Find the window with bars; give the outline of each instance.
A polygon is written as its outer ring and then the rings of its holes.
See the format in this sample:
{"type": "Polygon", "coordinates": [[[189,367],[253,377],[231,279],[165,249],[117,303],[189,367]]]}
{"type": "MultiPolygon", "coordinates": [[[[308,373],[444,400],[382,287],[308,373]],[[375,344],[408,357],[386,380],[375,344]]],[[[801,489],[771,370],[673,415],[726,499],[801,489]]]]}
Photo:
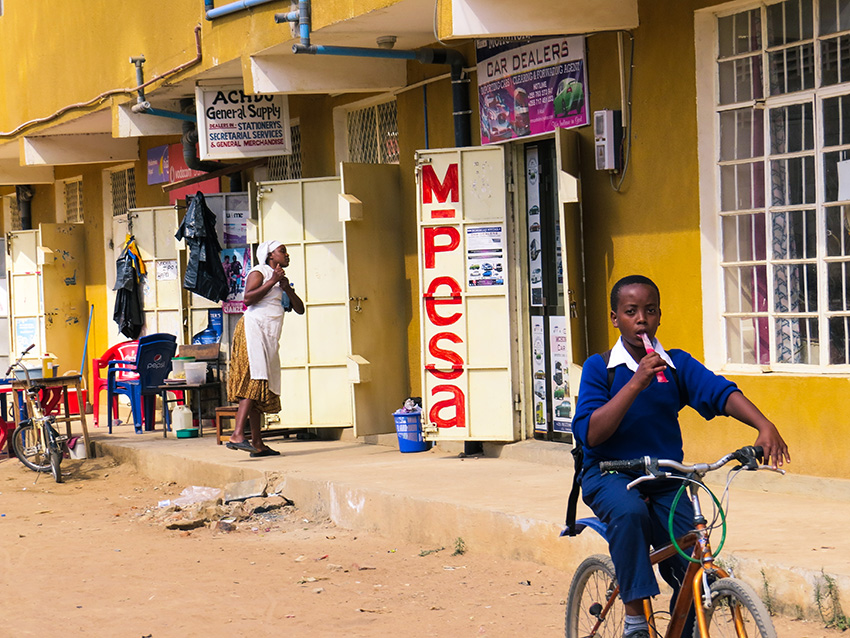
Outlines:
{"type": "Polygon", "coordinates": [[[397,107],[395,100],[360,109],[351,111],[347,115],[347,132],[349,161],[356,163],[365,163],[382,164],[399,163],[397,107]]]}
{"type": "Polygon", "coordinates": [[[69,223],[84,223],[83,196],[83,190],[82,179],[63,182],[65,215],[65,221],[69,223]]]}
{"type": "Polygon", "coordinates": [[[850,0],[791,0],[716,17],[715,110],[720,256],[722,275],[722,313],[727,363],[777,368],[843,366],[850,364],[850,0]]]}
{"type": "Polygon", "coordinates": [[[135,177],[133,168],[129,168],[111,172],[111,185],[113,216],[126,214],[128,210],[136,207],[135,182],[135,177]]]}
{"type": "Polygon", "coordinates": [[[291,147],[292,153],[288,155],[282,155],[270,157],[268,166],[269,179],[273,181],[292,180],[302,178],[302,160],[301,149],[300,126],[296,125],[291,127],[291,147]]]}
{"type": "Polygon", "coordinates": [[[8,197],[9,209],[11,224],[11,230],[14,231],[22,230],[23,226],[21,218],[20,211],[16,196],[8,197]]]}

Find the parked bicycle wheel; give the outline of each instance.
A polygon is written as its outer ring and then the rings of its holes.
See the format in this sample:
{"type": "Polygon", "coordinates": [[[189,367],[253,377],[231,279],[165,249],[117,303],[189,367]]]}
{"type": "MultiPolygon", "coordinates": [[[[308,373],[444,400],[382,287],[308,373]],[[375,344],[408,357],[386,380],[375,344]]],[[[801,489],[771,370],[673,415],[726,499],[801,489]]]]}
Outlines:
{"type": "MultiPolygon", "coordinates": [[[[743,636],[761,638],[778,638],[765,606],[749,585],[733,578],[722,578],[711,585],[712,607],[705,610],[710,634],[712,638],[736,638],[743,636]],[[736,625],[736,616],[739,616],[745,631],[739,631],[736,625]]],[[[695,625],[694,632],[695,638],[699,638],[699,627],[695,625]]]]}
{"type": "Polygon", "coordinates": [[[57,483],[62,483],[63,479],[60,468],[62,457],[62,453],[60,445],[57,439],[58,434],[52,426],[46,425],[46,434],[48,438],[49,459],[51,471],[54,479],[57,483]]]}
{"type": "Polygon", "coordinates": [[[14,430],[12,438],[13,447],[16,455],[23,464],[30,469],[35,471],[44,472],[50,471],[51,465],[49,454],[46,448],[38,439],[38,434],[31,424],[24,424],[14,430]]]}
{"type": "Polygon", "coordinates": [[[602,638],[618,638],[622,637],[625,609],[618,595],[611,606],[601,619],[607,602],[617,587],[617,583],[613,564],[610,558],[604,555],[593,555],[583,561],[577,570],[572,580],[566,606],[565,631],[566,638],[580,638],[591,636],[602,638]]]}

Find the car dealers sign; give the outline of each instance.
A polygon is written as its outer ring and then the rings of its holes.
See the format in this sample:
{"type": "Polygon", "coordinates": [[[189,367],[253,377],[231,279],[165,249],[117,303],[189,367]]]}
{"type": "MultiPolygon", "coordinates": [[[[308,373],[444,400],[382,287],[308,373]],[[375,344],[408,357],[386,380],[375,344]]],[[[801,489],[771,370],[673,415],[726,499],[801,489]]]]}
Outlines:
{"type": "Polygon", "coordinates": [[[200,159],[227,159],[291,154],[291,146],[288,101],[285,95],[246,95],[239,85],[196,88],[196,104],[199,138],[200,159]]]}

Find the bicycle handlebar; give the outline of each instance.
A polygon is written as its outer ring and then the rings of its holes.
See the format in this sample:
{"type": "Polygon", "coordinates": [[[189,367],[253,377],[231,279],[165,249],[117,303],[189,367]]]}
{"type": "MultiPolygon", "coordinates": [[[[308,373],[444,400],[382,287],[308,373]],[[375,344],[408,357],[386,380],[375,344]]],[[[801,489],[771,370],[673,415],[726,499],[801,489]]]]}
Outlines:
{"type": "Polygon", "coordinates": [[[603,461],[599,463],[599,467],[602,472],[611,471],[637,471],[646,473],[629,484],[629,488],[641,482],[658,478],[672,477],[672,473],[660,471],[659,468],[668,468],[684,474],[695,474],[702,476],[711,471],[716,470],[732,461],[737,461],[741,463],[741,468],[751,471],[762,469],[766,469],[785,474],[784,470],[760,464],[763,457],[763,448],[759,446],[746,446],[725,455],[713,463],[702,463],[691,465],[686,465],[672,460],[662,459],[646,456],[641,458],[626,460],[603,461]]]}
{"type": "Polygon", "coordinates": [[[21,360],[23,359],[25,355],[31,351],[34,347],[36,343],[31,343],[21,354],[17,360],[10,365],[6,371],[4,376],[8,377],[11,372],[15,366],[20,365],[21,360]]]}

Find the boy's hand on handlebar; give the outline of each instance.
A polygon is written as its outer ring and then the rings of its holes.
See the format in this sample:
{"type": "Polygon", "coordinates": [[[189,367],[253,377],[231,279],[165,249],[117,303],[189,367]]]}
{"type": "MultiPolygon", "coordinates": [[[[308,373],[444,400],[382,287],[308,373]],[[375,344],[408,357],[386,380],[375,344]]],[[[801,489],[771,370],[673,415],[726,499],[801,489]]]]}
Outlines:
{"type": "Polygon", "coordinates": [[[790,462],[790,456],[788,450],[787,445],[774,425],[771,422],[770,427],[763,427],[760,431],[755,443],[756,446],[761,446],[764,451],[764,463],[774,468],[780,467],[786,462],[790,462]]]}

